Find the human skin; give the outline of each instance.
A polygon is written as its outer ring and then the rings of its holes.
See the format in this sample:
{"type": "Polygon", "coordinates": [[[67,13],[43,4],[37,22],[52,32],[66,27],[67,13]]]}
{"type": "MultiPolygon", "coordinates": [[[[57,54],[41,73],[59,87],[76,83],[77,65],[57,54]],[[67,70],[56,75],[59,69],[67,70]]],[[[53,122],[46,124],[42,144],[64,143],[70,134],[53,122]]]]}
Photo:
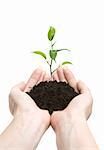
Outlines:
{"type": "Polygon", "coordinates": [[[24,82],[23,82],[17,85],[12,88],[9,97],[9,102],[10,110],[14,118],[10,125],[9,125],[1,135],[0,138],[0,149],[3,150],[35,150],[42,136],[49,126],[50,124],[50,116],[47,110],[42,110],[36,106],[35,102],[30,98],[31,97],[24,92],[28,91],[35,85],[42,81],[48,80],[48,77],[45,72],[40,69],[36,69],[32,74],[26,85],[24,82]]]}
{"type": "Polygon", "coordinates": [[[77,82],[72,72],[66,67],[63,68],[63,70],[60,66],[53,75],[53,80],[62,81],[69,83],[69,85],[75,89],[75,91],[80,93],[78,96],[73,99],[67,107],[62,111],[58,111],[53,113],[51,117],[51,124],[56,134],[56,141],[58,149],[59,150],[98,150],[98,147],[93,137],[87,124],[87,120],[89,117],[91,113],[92,109],[92,97],[90,91],[85,84],[81,81],[79,81],[77,82]]]}
{"type": "MultiPolygon", "coordinates": [[[[31,98],[25,93],[24,92],[28,91],[36,84],[37,84],[42,81],[49,80],[50,80],[50,77],[46,75],[44,71],[38,69],[33,72],[27,84],[23,83],[21,83],[12,88],[11,92],[10,93],[10,110],[14,117],[13,121],[11,123],[8,127],[2,134],[0,137],[0,149],[3,150],[35,150],[42,136],[47,129],[50,124],[50,116],[48,112],[44,110],[39,109],[31,98]]],[[[53,78],[54,80],[67,82],[77,91],[75,92],[80,92],[80,95],[74,98],[67,108],[62,111],[58,111],[53,113],[51,117],[51,124],[56,134],[57,146],[59,150],[98,150],[98,148],[92,135],[89,129],[87,124],[87,120],[89,117],[91,113],[92,107],[92,98],[89,90],[86,86],[82,81],[76,82],[74,75],[70,72],[68,68],[58,68],[56,72],[54,73],[53,78]]]]}

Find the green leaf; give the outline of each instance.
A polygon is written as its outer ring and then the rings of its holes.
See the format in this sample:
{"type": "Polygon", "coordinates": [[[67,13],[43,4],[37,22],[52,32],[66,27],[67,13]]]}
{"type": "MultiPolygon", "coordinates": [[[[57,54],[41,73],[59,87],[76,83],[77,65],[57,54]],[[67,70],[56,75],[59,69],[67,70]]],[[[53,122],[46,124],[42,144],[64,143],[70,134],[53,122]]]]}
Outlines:
{"type": "Polygon", "coordinates": [[[33,53],[40,55],[46,59],[46,54],[40,51],[34,51],[33,53]]]}
{"type": "Polygon", "coordinates": [[[72,64],[72,63],[68,61],[65,61],[61,64],[63,65],[68,64],[72,64]]]}
{"type": "Polygon", "coordinates": [[[50,50],[49,53],[51,59],[55,61],[57,54],[57,50],[50,50]]]}
{"type": "Polygon", "coordinates": [[[48,38],[51,42],[52,41],[55,35],[55,28],[51,26],[48,32],[48,38]]]}

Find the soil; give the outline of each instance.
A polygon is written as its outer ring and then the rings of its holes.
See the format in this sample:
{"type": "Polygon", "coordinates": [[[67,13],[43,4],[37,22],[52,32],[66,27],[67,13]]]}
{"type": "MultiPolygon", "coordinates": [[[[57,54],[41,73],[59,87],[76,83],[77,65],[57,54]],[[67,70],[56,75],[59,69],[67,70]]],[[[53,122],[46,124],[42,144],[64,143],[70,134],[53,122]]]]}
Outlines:
{"type": "Polygon", "coordinates": [[[27,92],[27,93],[35,102],[39,108],[48,110],[51,115],[53,111],[56,111],[65,109],[70,102],[74,97],[78,95],[79,94],[75,92],[73,88],[69,86],[69,84],[65,82],[49,81],[50,82],[44,81],[46,82],[41,82],[37,85],[36,85],[32,88],[30,92],[27,92]]]}

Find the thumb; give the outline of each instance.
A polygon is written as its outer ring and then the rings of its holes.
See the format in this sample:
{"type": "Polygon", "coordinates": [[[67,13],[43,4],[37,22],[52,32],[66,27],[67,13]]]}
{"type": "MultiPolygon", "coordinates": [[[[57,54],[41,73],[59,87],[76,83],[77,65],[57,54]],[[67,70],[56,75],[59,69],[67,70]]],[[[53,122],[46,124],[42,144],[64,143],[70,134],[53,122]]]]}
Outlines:
{"type": "Polygon", "coordinates": [[[24,91],[26,85],[25,82],[21,81],[23,82],[21,82],[18,84],[13,87],[22,91],[24,91]]]}
{"type": "Polygon", "coordinates": [[[25,87],[25,84],[26,83],[22,82],[18,84],[13,87],[12,88],[10,92],[9,96],[13,98],[14,97],[18,95],[23,91],[24,91],[25,87]]]}
{"type": "Polygon", "coordinates": [[[85,83],[80,80],[79,80],[77,84],[77,87],[79,91],[81,94],[86,93],[90,92],[89,91],[88,87],[85,85],[85,83]]]}

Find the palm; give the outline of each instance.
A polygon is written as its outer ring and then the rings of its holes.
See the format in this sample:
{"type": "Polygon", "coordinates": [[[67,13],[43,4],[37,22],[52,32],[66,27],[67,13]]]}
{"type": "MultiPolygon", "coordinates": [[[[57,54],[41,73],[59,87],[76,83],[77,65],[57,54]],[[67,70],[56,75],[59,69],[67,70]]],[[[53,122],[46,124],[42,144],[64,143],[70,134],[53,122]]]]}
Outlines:
{"type": "Polygon", "coordinates": [[[70,86],[74,88],[76,92],[80,92],[81,94],[72,99],[72,100],[68,106],[62,111],[60,111],[54,112],[51,118],[51,123],[53,127],[57,126],[57,123],[60,121],[64,122],[61,120],[64,119],[65,119],[68,114],[69,116],[69,112],[71,113],[75,112],[73,113],[83,112],[86,110],[85,114],[87,119],[89,116],[91,111],[91,107],[88,106],[90,106],[92,102],[92,98],[90,92],[86,86],[80,81],[81,82],[76,82],[76,80],[74,76],[71,71],[70,72],[68,68],[61,69],[63,68],[59,68],[55,73],[54,72],[53,79],[59,81],[64,81],[68,83],[69,83],[70,86]],[[87,115],[86,113],[87,111],[87,115]]]}
{"type": "Polygon", "coordinates": [[[34,114],[32,113],[36,114],[35,117],[36,118],[37,116],[37,120],[39,118],[44,119],[46,124],[47,124],[47,127],[50,122],[50,116],[48,112],[49,111],[43,110],[38,107],[37,106],[31,97],[25,92],[29,92],[31,88],[35,85],[41,83],[39,82],[44,81],[48,79],[49,78],[42,70],[36,69],[32,74],[30,78],[27,83],[28,84],[22,83],[21,83],[13,87],[10,93],[9,100],[10,110],[13,115],[17,114],[21,112],[26,112],[24,113],[28,112],[30,114],[34,114]]]}
{"type": "MultiPolygon", "coordinates": [[[[49,79],[50,77],[43,71],[39,69],[36,69],[32,74],[29,80],[28,81],[24,91],[27,92],[29,92],[31,88],[35,85],[39,84],[41,81],[45,81],[49,79]]],[[[29,107],[32,108],[37,111],[40,115],[40,118],[44,117],[42,118],[44,118],[47,123],[48,121],[48,125],[50,121],[50,117],[48,111],[44,110],[43,110],[38,107],[37,106],[34,101],[30,98],[31,97],[26,94],[27,98],[32,100],[28,101],[27,107],[31,106],[29,107]]]]}

